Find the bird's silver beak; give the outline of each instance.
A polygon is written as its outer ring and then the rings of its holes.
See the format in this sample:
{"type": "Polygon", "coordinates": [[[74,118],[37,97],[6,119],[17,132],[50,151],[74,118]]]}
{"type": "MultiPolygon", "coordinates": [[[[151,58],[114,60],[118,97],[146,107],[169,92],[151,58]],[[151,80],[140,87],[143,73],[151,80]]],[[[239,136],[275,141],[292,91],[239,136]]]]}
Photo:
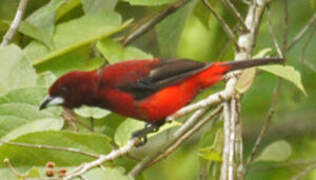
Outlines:
{"type": "Polygon", "coordinates": [[[48,95],[48,96],[45,97],[45,98],[40,105],[39,109],[41,110],[47,108],[45,107],[56,105],[60,105],[64,103],[64,99],[61,97],[53,97],[48,95]]]}

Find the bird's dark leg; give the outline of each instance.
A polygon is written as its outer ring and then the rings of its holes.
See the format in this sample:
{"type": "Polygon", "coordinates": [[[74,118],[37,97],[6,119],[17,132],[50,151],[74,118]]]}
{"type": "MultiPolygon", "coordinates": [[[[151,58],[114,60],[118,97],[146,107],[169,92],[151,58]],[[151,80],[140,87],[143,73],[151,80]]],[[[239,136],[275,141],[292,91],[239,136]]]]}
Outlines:
{"type": "Polygon", "coordinates": [[[144,128],[140,130],[136,131],[133,133],[132,134],[132,138],[139,137],[137,138],[141,138],[142,142],[137,145],[137,147],[141,146],[145,144],[146,144],[147,140],[147,135],[150,133],[156,132],[158,131],[160,127],[163,123],[159,123],[161,122],[157,123],[146,123],[144,128]]]}

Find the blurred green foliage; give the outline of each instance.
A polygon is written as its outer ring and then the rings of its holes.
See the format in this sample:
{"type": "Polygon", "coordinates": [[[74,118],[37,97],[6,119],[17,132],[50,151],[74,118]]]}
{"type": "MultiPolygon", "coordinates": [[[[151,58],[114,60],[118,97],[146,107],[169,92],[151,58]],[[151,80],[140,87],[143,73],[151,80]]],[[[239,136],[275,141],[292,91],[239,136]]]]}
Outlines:
{"type": "MultiPolygon", "coordinates": [[[[192,0],[178,11],[165,19],[150,31],[125,47],[116,41],[129,32],[129,28],[145,17],[149,17],[176,0],[67,0],[30,0],[25,16],[11,45],[0,49],[0,140],[4,141],[51,145],[76,148],[93,153],[107,153],[114,147],[123,145],[129,137],[132,130],[141,127],[143,123],[104,110],[84,108],[75,111],[79,122],[75,127],[60,118],[61,108],[53,108],[40,112],[37,109],[41,99],[45,96],[48,87],[56,78],[67,72],[74,70],[93,70],[106,64],[132,59],[146,59],[154,57],[171,57],[188,58],[205,62],[231,60],[234,56],[233,46],[220,25],[205,6],[199,0],[192,0]]],[[[316,93],[315,53],[316,40],[312,37],[316,27],[314,25],[304,36],[286,55],[288,68],[272,72],[286,79],[293,79],[292,66],[297,70],[294,84],[283,80],[275,116],[260,146],[256,161],[252,163],[246,179],[289,179],[306,167],[302,162],[316,162],[316,125],[315,121],[316,93]],[[302,85],[296,78],[301,75],[302,85]],[[307,96],[302,93],[302,88],[306,90],[307,96]]],[[[214,129],[209,130],[209,125],[206,126],[169,157],[146,170],[138,179],[168,179],[197,179],[205,166],[209,173],[209,178],[218,176],[221,158],[222,136],[222,125],[219,121],[214,129]]],[[[270,108],[273,90],[277,82],[278,77],[258,69],[255,80],[243,97],[241,117],[243,122],[244,150],[244,158],[248,156],[270,108]]],[[[0,142],[0,162],[8,158],[16,168],[32,177],[43,177],[46,169],[45,164],[49,161],[55,161],[58,167],[65,167],[69,170],[83,162],[93,159],[81,154],[8,145],[0,142]]],[[[315,0],[301,0],[299,1],[288,1],[289,9],[289,43],[315,13],[315,0]]],[[[134,179],[123,174],[132,168],[137,162],[135,158],[125,157],[106,164],[106,171],[101,168],[94,169],[85,175],[92,179],[134,179]]],[[[158,133],[151,136],[147,145],[137,149],[130,154],[134,157],[142,158],[163,144],[181,123],[177,122],[164,128],[158,133]]],[[[0,41],[7,30],[16,12],[19,0],[0,0],[0,41]]],[[[268,16],[264,13],[253,55],[267,48],[273,48],[272,55],[276,55],[269,29],[268,16]]],[[[274,0],[271,5],[273,28],[281,45],[283,40],[284,25],[283,2],[274,0]]],[[[223,5],[222,1],[210,0],[217,11],[231,27],[236,27],[238,22],[229,9],[223,5]]],[[[0,179],[16,179],[14,175],[4,164],[0,164],[0,179]]],[[[222,82],[212,88],[204,91],[196,99],[200,99],[223,88],[222,82]]],[[[248,6],[239,1],[233,3],[244,17],[248,6]]],[[[309,180],[316,179],[315,169],[303,178],[309,180]]]]}

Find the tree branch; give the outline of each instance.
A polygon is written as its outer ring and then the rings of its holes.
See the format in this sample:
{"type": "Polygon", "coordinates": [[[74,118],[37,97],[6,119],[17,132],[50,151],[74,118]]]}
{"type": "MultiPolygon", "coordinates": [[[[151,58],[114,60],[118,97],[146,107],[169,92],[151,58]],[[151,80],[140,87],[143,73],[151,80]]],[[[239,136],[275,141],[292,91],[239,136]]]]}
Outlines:
{"type": "Polygon", "coordinates": [[[297,44],[308,30],[313,26],[316,21],[316,13],[314,13],[314,14],[308,22],[299,32],[288,45],[286,49],[287,51],[289,50],[297,44]]]}
{"type": "Polygon", "coordinates": [[[123,45],[126,46],[136,39],[142,35],[146,33],[150,30],[157,24],[173,13],[175,12],[182,7],[187,4],[190,0],[180,0],[163,9],[154,15],[150,17],[145,19],[143,23],[139,25],[132,30],[121,40],[123,45]]]}
{"type": "Polygon", "coordinates": [[[134,138],[130,140],[129,140],[126,145],[121,147],[118,149],[114,150],[110,153],[106,155],[100,155],[99,158],[93,161],[88,163],[84,163],[67,174],[63,179],[65,180],[69,180],[73,178],[81,176],[83,174],[89,170],[95,167],[102,165],[104,162],[116,159],[128,153],[133,147],[139,143],[140,143],[140,139],[138,138],[134,138]]]}
{"type": "Polygon", "coordinates": [[[69,152],[78,153],[87,156],[95,158],[98,158],[100,155],[84,151],[83,151],[79,149],[68,147],[64,147],[48,145],[38,144],[32,144],[16,142],[8,142],[0,140],[0,144],[1,143],[9,145],[24,147],[40,149],[56,150],[61,151],[65,151],[69,152]]]}
{"type": "Polygon", "coordinates": [[[217,20],[221,25],[226,33],[227,33],[228,37],[231,39],[234,44],[237,50],[238,48],[239,50],[239,47],[234,33],[230,27],[228,25],[222,18],[222,17],[217,14],[215,10],[210,3],[206,0],[202,0],[202,1],[209,10],[210,10],[217,20]]]}
{"type": "Polygon", "coordinates": [[[247,27],[244,22],[243,18],[236,8],[232,3],[230,0],[223,0],[225,5],[231,9],[234,15],[239,21],[240,25],[241,24],[243,28],[243,30],[248,31],[247,27]]]}
{"type": "Polygon", "coordinates": [[[157,151],[152,154],[148,156],[135,166],[129,173],[129,175],[134,176],[136,176],[145,169],[150,166],[151,163],[159,156],[165,152],[170,147],[182,136],[195,124],[199,121],[201,117],[205,114],[207,110],[208,109],[204,108],[197,110],[175,133],[174,133],[172,137],[164,146],[159,148],[157,151]]]}
{"type": "Polygon", "coordinates": [[[28,2],[28,0],[20,0],[16,14],[13,21],[12,22],[9,28],[9,29],[3,37],[3,39],[0,45],[0,47],[3,47],[9,44],[14,36],[16,32],[21,21],[22,21],[23,15],[26,9],[28,2]]]}

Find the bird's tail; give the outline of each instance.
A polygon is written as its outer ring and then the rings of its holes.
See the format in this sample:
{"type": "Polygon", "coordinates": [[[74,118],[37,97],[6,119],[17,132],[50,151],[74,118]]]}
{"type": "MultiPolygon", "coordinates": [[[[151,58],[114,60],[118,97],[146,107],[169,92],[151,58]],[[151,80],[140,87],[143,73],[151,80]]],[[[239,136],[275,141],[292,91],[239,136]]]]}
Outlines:
{"type": "Polygon", "coordinates": [[[280,64],[284,63],[284,58],[257,58],[259,59],[254,59],[238,61],[227,62],[220,64],[222,65],[230,67],[228,71],[232,71],[247,68],[271,64],[280,64]]]}

